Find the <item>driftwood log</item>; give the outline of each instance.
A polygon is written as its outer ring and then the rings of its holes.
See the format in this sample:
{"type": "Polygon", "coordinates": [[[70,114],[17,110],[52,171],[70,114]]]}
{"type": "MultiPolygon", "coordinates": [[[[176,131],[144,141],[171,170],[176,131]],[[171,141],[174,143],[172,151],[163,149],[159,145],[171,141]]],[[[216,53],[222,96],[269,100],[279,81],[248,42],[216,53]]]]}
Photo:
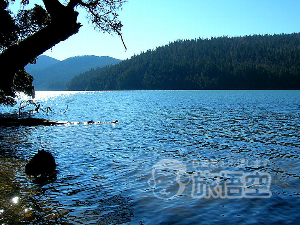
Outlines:
{"type": "MultiPolygon", "coordinates": [[[[0,118],[0,126],[31,126],[46,125],[44,126],[59,125],[78,124],[79,124],[79,122],[59,121],[51,120],[40,118],[0,118]]],[[[105,122],[97,121],[95,122],[91,120],[88,121],[83,123],[84,124],[91,124],[110,123],[118,123],[118,120],[115,120],[111,122],[105,122]]]]}

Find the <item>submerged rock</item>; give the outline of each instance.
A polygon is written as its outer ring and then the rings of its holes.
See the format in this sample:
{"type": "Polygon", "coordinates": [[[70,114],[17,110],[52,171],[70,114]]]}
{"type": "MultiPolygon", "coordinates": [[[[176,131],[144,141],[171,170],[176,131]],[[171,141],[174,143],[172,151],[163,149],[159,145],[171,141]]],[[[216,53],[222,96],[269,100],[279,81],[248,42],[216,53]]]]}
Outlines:
{"type": "Polygon", "coordinates": [[[51,177],[56,171],[56,165],[55,160],[52,154],[51,153],[44,150],[39,150],[37,154],[32,158],[30,160],[26,165],[25,168],[25,173],[29,175],[31,175],[37,178],[38,177],[51,177]]]}

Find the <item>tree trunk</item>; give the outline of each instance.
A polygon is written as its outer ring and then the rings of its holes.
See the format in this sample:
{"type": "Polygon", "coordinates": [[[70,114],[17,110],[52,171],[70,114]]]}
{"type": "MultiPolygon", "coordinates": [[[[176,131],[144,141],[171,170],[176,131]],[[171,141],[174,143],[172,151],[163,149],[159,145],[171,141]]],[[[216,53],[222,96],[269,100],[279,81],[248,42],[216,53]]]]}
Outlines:
{"type": "Polygon", "coordinates": [[[77,22],[77,17],[78,13],[65,7],[65,13],[60,15],[60,20],[55,19],[51,24],[37,32],[31,36],[25,39],[18,44],[10,47],[0,55],[0,76],[1,80],[0,84],[0,88],[7,95],[14,96],[14,92],[12,89],[14,77],[16,72],[25,67],[28,63],[32,62],[35,58],[60,42],[65,40],[74,34],[76,34],[81,26],[81,24],[77,22]]]}

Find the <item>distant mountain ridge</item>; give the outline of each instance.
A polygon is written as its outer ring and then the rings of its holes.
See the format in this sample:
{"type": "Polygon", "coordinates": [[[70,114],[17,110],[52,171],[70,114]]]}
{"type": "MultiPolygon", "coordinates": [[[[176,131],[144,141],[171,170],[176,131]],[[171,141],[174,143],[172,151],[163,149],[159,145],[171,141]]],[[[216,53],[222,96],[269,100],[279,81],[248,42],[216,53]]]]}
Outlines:
{"type": "Polygon", "coordinates": [[[117,63],[121,61],[121,60],[106,56],[95,56],[90,55],[86,56],[78,56],[69,58],[62,61],[57,60],[47,56],[40,56],[37,60],[36,64],[29,65],[25,67],[28,73],[34,77],[33,85],[35,86],[35,90],[39,91],[52,90],[66,90],[67,83],[74,77],[93,68],[100,68],[108,65],[112,65],[117,63]]]}
{"type": "Polygon", "coordinates": [[[37,58],[35,63],[33,64],[28,64],[25,68],[25,70],[29,73],[30,73],[36,70],[40,70],[50,66],[59,62],[61,61],[54,58],[44,55],[42,55],[37,58]]]}

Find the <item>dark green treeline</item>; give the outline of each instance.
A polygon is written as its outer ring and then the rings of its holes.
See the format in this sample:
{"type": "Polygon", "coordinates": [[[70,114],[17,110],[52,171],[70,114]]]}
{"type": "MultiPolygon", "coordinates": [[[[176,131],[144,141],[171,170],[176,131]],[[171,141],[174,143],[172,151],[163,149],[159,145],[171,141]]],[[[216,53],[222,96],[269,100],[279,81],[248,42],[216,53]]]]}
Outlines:
{"type": "Polygon", "coordinates": [[[90,71],[80,75],[69,82],[68,90],[129,90],[150,89],[154,90],[158,89],[173,90],[196,89],[300,89],[300,33],[292,34],[270,35],[259,35],[239,37],[221,37],[208,39],[180,40],[170,43],[168,45],[144,52],[129,59],[123,61],[116,65],[90,71]]]}

